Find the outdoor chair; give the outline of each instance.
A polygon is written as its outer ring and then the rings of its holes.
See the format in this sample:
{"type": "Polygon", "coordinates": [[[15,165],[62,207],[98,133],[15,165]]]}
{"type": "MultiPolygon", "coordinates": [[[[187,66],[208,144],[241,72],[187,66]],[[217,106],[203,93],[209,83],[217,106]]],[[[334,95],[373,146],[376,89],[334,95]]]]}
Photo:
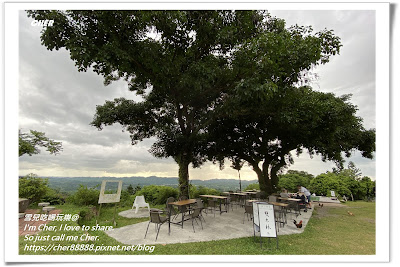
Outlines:
{"type": "Polygon", "coordinates": [[[175,209],[176,208],[172,207],[174,206],[168,203],[175,202],[175,198],[173,197],[169,197],[166,202],[166,210],[169,214],[171,216],[175,216],[179,214],[175,209]]]}
{"type": "Polygon", "coordinates": [[[284,192],[280,193],[280,197],[285,198],[289,198],[289,194],[287,193],[282,193],[284,192]]]}
{"type": "Polygon", "coordinates": [[[207,207],[207,211],[210,210],[212,210],[214,214],[214,218],[215,216],[216,204],[216,200],[211,198],[209,200],[208,198],[207,205],[208,203],[207,207]]]}
{"type": "Polygon", "coordinates": [[[191,217],[193,230],[195,233],[194,222],[195,220],[198,225],[198,223],[196,219],[199,219],[202,229],[203,229],[202,222],[200,216],[201,218],[201,215],[203,208],[195,208],[193,212],[193,213],[190,214],[190,219],[191,217]]]}
{"type": "MultiPolygon", "coordinates": [[[[179,213],[183,213],[184,214],[186,213],[190,213],[190,207],[189,209],[186,205],[184,206],[179,206],[179,213]]],[[[179,201],[187,200],[188,198],[185,196],[181,196],[179,199],[179,201]]]]}
{"type": "Polygon", "coordinates": [[[150,212],[150,220],[148,224],[144,238],[146,238],[148,230],[150,223],[154,223],[155,224],[155,228],[157,233],[155,241],[156,240],[157,240],[160,229],[162,224],[163,224],[169,220],[168,217],[162,216],[159,215],[163,213],[163,211],[155,209],[151,209],[150,212]]]}
{"type": "Polygon", "coordinates": [[[272,195],[271,194],[268,198],[268,202],[277,202],[277,197],[272,195]]]}
{"type": "Polygon", "coordinates": [[[145,200],[144,196],[136,196],[135,200],[133,204],[132,209],[135,207],[136,207],[136,209],[135,213],[137,213],[140,207],[147,207],[150,212],[150,207],[148,203],[145,202],[145,200]]]}
{"type": "Polygon", "coordinates": [[[248,220],[249,220],[249,213],[250,215],[250,219],[252,219],[253,213],[253,205],[245,205],[244,207],[245,209],[244,214],[243,225],[244,223],[246,215],[248,220]]]}
{"type": "Polygon", "coordinates": [[[199,218],[203,219],[204,223],[205,221],[205,220],[203,216],[202,217],[202,213],[205,207],[204,208],[204,204],[203,201],[199,198],[196,199],[195,208],[193,209],[201,209],[201,211],[199,217],[199,218]]]}
{"type": "Polygon", "coordinates": [[[230,209],[229,208],[230,205],[232,212],[233,210],[233,203],[230,196],[228,195],[227,194],[227,198],[225,203],[223,204],[227,207],[226,210],[230,209]]]}
{"type": "Polygon", "coordinates": [[[230,202],[233,208],[233,205],[236,205],[236,207],[240,205],[239,200],[237,195],[231,194],[230,197],[230,202]]]}

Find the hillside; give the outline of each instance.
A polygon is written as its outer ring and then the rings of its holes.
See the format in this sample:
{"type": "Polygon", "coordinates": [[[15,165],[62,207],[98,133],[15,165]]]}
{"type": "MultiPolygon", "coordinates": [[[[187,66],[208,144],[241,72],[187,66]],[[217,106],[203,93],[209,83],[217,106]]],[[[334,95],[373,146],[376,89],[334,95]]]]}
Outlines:
{"type": "MultiPolygon", "coordinates": [[[[72,192],[78,189],[80,184],[90,187],[94,187],[100,185],[103,180],[123,180],[123,189],[126,189],[130,184],[134,187],[138,185],[140,186],[151,185],[166,185],[176,187],[178,186],[178,178],[164,177],[159,177],[152,176],[148,177],[125,177],[121,178],[111,177],[42,177],[48,179],[50,188],[58,189],[63,192],[72,192]]],[[[203,186],[216,189],[221,191],[234,190],[239,190],[239,179],[212,179],[210,180],[190,180],[190,183],[197,186],[203,186]]],[[[242,189],[243,189],[250,184],[258,182],[255,180],[248,181],[244,180],[242,183],[242,189]]]]}

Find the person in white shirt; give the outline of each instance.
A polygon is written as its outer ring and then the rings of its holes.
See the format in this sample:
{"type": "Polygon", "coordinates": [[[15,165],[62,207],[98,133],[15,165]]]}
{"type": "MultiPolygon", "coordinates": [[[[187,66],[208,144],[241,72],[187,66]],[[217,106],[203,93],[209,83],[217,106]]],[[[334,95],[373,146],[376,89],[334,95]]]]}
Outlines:
{"type": "Polygon", "coordinates": [[[304,193],[305,197],[307,198],[307,202],[310,209],[311,209],[311,194],[308,189],[300,185],[298,185],[297,188],[298,188],[298,192],[303,193],[304,193]]]}

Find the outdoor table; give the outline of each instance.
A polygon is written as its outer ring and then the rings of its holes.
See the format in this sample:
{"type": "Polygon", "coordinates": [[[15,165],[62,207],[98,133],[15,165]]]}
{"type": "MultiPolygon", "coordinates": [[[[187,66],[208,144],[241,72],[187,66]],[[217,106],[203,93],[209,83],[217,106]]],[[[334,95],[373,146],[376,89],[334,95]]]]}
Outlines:
{"type": "Polygon", "coordinates": [[[220,210],[220,214],[222,214],[222,212],[228,212],[227,201],[228,197],[223,196],[211,195],[200,195],[200,197],[209,198],[218,199],[219,201],[220,210]],[[222,210],[222,200],[226,200],[225,201],[226,210],[222,210]]]}
{"type": "Polygon", "coordinates": [[[239,200],[240,199],[242,203],[241,205],[244,206],[246,198],[248,195],[245,193],[230,193],[238,196],[239,196],[239,200]]]}
{"type": "Polygon", "coordinates": [[[297,203],[296,208],[297,206],[297,211],[300,215],[301,214],[300,212],[300,208],[299,204],[302,200],[303,199],[292,198],[288,198],[278,197],[279,200],[290,201],[295,202],[297,203]]]}
{"type": "Polygon", "coordinates": [[[269,204],[273,204],[275,206],[280,207],[280,209],[284,211],[283,213],[284,217],[284,221],[280,223],[287,224],[286,208],[290,205],[289,204],[280,202],[268,202],[269,204]]]}
{"type": "MultiPolygon", "coordinates": [[[[180,207],[196,203],[196,199],[186,199],[188,200],[183,200],[169,203],[169,205],[172,205],[180,207]]],[[[173,222],[172,223],[179,225],[183,228],[184,218],[184,214],[182,211],[182,218],[181,223],[177,223],[173,222]]],[[[171,215],[170,217],[171,213],[172,212],[168,211],[169,223],[169,231],[170,233],[171,215]]]]}

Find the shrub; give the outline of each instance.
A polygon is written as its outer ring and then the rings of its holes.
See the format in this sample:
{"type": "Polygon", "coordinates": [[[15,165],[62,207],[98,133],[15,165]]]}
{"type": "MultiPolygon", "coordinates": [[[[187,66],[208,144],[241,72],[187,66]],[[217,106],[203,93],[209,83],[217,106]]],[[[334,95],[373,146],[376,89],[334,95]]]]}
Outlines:
{"type": "Polygon", "coordinates": [[[200,186],[196,187],[195,185],[191,185],[190,196],[190,198],[199,198],[199,195],[220,195],[221,193],[219,190],[211,188],[203,187],[205,186],[200,186]]]}
{"type": "Polygon", "coordinates": [[[40,201],[43,196],[47,193],[49,189],[48,184],[48,180],[46,179],[41,178],[37,177],[38,176],[34,174],[30,174],[24,177],[20,178],[19,179],[19,197],[21,198],[25,198],[29,199],[30,203],[36,203],[40,201]]]}
{"type": "Polygon", "coordinates": [[[66,200],[76,205],[83,206],[92,205],[96,205],[98,204],[99,194],[100,193],[98,189],[95,189],[99,186],[98,185],[92,188],[88,188],[87,186],[79,185],[79,187],[77,191],[66,200]]]}
{"type": "Polygon", "coordinates": [[[129,190],[123,190],[121,191],[120,206],[123,207],[131,207],[133,204],[135,198],[134,196],[130,194],[129,190]]]}
{"type": "Polygon", "coordinates": [[[67,197],[67,196],[52,188],[48,188],[48,190],[45,195],[41,198],[41,201],[45,202],[49,202],[52,205],[57,205],[64,204],[67,197]]]}
{"type": "Polygon", "coordinates": [[[147,203],[150,203],[154,205],[165,204],[168,197],[172,197],[177,198],[178,196],[178,189],[169,186],[165,186],[149,185],[150,186],[145,186],[140,190],[135,193],[133,200],[134,200],[136,196],[144,196],[147,203]]]}
{"type": "Polygon", "coordinates": [[[98,212],[95,206],[87,206],[89,207],[84,207],[78,212],[79,216],[78,220],[77,221],[78,225],[83,226],[81,225],[87,224],[90,220],[96,216],[98,212]]]}
{"type": "Polygon", "coordinates": [[[244,189],[247,190],[255,190],[253,189],[259,190],[260,188],[259,184],[257,183],[253,183],[255,184],[250,184],[244,189]]]}

